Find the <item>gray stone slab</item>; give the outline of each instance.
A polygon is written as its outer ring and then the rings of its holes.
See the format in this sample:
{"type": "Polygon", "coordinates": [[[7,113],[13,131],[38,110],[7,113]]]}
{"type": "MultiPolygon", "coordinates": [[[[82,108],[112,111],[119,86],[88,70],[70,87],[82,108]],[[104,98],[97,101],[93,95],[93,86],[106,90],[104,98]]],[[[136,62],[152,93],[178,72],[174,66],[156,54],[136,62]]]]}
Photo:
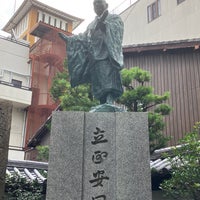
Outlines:
{"type": "Polygon", "coordinates": [[[147,123],[148,125],[147,113],[117,113],[116,118],[116,144],[117,176],[117,200],[150,200],[151,198],[150,162],[149,145],[148,128],[147,123]]]}
{"type": "Polygon", "coordinates": [[[52,119],[52,126],[50,144],[50,153],[48,175],[48,181],[47,200],[55,200],[57,196],[63,200],[80,200],[82,196],[83,172],[83,144],[84,122],[84,112],[54,112],[52,119]]]}
{"type": "Polygon", "coordinates": [[[83,200],[88,200],[100,195],[105,195],[109,199],[116,199],[116,173],[115,169],[116,163],[115,146],[116,142],[115,137],[115,114],[101,113],[86,113],[85,126],[85,144],[84,149],[85,149],[84,172],[84,186],[83,191],[84,189],[83,195],[84,194],[83,200]],[[94,173],[98,173],[99,178],[103,178],[97,181],[97,177],[95,177],[94,173]],[[97,162],[101,160],[100,159],[102,155],[102,162],[97,162]],[[93,183],[89,182],[93,180],[93,183]],[[98,142],[98,137],[100,138],[98,142]],[[95,137],[97,138],[95,141],[95,137]]]}
{"type": "Polygon", "coordinates": [[[8,149],[10,133],[11,124],[12,114],[12,104],[8,102],[0,102],[0,199],[3,199],[4,194],[5,178],[6,169],[8,158],[8,149]]]}
{"type": "Polygon", "coordinates": [[[94,200],[98,199],[103,200],[151,200],[151,187],[150,176],[149,153],[148,128],[147,123],[147,113],[107,113],[61,112],[54,112],[52,120],[52,128],[48,179],[47,196],[47,200],[94,200]]]}

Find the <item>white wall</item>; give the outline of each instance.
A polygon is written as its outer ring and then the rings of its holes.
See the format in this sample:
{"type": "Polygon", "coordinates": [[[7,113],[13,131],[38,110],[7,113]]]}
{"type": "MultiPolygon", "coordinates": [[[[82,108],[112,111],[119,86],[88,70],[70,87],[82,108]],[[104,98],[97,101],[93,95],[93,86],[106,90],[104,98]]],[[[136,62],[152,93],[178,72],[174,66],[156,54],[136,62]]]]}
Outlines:
{"type": "Polygon", "coordinates": [[[0,97],[0,101],[3,100],[11,101],[13,104],[12,117],[10,137],[9,146],[9,159],[17,159],[21,160],[24,159],[24,152],[22,149],[24,140],[26,113],[25,108],[31,104],[32,91],[24,89],[15,87],[11,84],[11,80],[14,79],[22,81],[22,86],[29,88],[30,85],[31,69],[28,63],[29,57],[29,46],[24,44],[18,43],[16,41],[0,37],[0,82],[0,97]]]}
{"type": "Polygon", "coordinates": [[[23,143],[23,138],[21,137],[23,137],[22,133],[24,132],[25,118],[25,114],[26,114],[24,110],[24,109],[13,107],[12,112],[12,118],[11,125],[12,135],[10,135],[10,141],[9,145],[15,147],[22,147],[23,143]]]}
{"type": "Polygon", "coordinates": [[[41,21],[43,21],[43,14],[44,16],[44,22],[51,25],[61,29],[65,31],[69,31],[67,30],[66,30],[68,22],[62,19],[52,15],[46,13],[42,11],[38,11],[38,22],[41,21]],[[50,16],[50,20],[49,22],[49,18],[50,16]],[[55,21],[56,19],[56,23],[55,25],[55,21]],[[60,28],[60,24],[61,22],[61,26],[60,28]]]}
{"type": "Polygon", "coordinates": [[[124,45],[140,44],[157,42],[168,41],[180,40],[189,39],[200,38],[200,28],[199,24],[200,14],[199,9],[200,11],[200,0],[185,0],[182,4],[177,5],[177,0],[161,0],[161,16],[152,21],[153,22],[148,23],[147,14],[147,6],[156,1],[157,0],[138,0],[138,1],[122,13],[121,12],[121,17],[124,22],[125,28],[123,44],[124,45]]]}
{"type": "Polygon", "coordinates": [[[31,91],[29,91],[31,76],[31,71],[30,64],[28,64],[29,56],[29,46],[24,44],[18,43],[15,40],[11,41],[10,39],[2,38],[0,36],[0,82],[1,80],[0,89],[0,99],[12,101],[14,103],[21,104],[20,107],[26,107],[31,104],[31,99],[32,95],[31,91]],[[28,90],[23,90],[21,88],[13,87],[12,80],[13,79],[14,79],[22,82],[22,86],[23,88],[28,90]]]}
{"type": "Polygon", "coordinates": [[[25,154],[23,150],[21,150],[9,149],[8,154],[8,158],[12,160],[24,160],[24,158],[25,154]]]}
{"type": "Polygon", "coordinates": [[[24,152],[22,146],[23,148],[24,137],[23,139],[24,133],[25,121],[26,113],[24,110],[24,109],[13,107],[12,113],[11,130],[9,145],[9,151],[8,158],[11,159],[23,160],[24,158],[24,152]]]}
{"type": "Polygon", "coordinates": [[[13,78],[13,79],[17,79],[23,82],[22,85],[28,87],[30,86],[30,78],[31,72],[30,65],[27,63],[29,58],[29,46],[19,44],[14,41],[7,40],[4,38],[0,38],[0,80],[2,80],[8,82],[13,78]]]}
{"type": "Polygon", "coordinates": [[[22,20],[17,25],[15,29],[15,33],[17,37],[20,37],[21,34],[25,32],[24,31],[28,28],[29,15],[27,13],[26,16],[24,16],[22,20]]]}

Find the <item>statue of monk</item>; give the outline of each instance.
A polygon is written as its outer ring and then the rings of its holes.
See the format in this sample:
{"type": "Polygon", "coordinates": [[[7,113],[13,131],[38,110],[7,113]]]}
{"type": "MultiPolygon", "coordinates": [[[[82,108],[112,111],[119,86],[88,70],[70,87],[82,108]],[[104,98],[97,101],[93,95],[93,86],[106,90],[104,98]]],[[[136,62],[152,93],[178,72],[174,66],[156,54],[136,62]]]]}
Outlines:
{"type": "Polygon", "coordinates": [[[94,6],[94,10],[97,15],[94,20],[88,25],[87,30],[83,33],[78,35],[68,36],[64,35],[63,33],[59,33],[60,37],[66,42],[67,50],[68,64],[71,86],[74,87],[78,85],[86,83],[90,83],[92,87],[92,92],[95,98],[99,99],[101,104],[112,104],[115,99],[122,95],[123,91],[121,82],[120,71],[123,67],[122,41],[123,37],[123,23],[121,19],[118,15],[114,14],[110,14],[107,9],[108,9],[108,5],[105,0],[94,0],[93,4],[94,6]]]}

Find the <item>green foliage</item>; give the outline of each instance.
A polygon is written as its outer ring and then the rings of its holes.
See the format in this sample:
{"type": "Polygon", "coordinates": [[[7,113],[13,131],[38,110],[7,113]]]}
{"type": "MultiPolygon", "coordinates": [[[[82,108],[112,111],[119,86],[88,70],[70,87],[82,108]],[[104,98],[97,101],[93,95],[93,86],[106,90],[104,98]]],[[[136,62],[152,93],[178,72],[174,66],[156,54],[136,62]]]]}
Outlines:
{"type": "Polygon", "coordinates": [[[26,178],[19,176],[17,173],[11,176],[6,175],[5,187],[5,191],[7,195],[7,199],[10,200],[43,200],[45,199],[44,194],[42,194],[43,189],[41,183],[40,183],[36,180],[32,181],[32,182],[27,180],[26,178]]]}
{"type": "Polygon", "coordinates": [[[51,120],[50,120],[46,122],[45,125],[45,126],[49,132],[51,129],[51,120]]]}
{"type": "Polygon", "coordinates": [[[163,116],[161,114],[157,113],[149,112],[148,115],[148,121],[149,135],[150,149],[150,153],[152,153],[157,149],[164,148],[169,140],[169,138],[163,135],[162,132],[165,126],[165,123],[163,121],[163,116]]]}
{"type": "Polygon", "coordinates": [[[176,159],[172,158],[169,159],[170,162],[172,166],[171,175],[172,175],[171,179],[165,181],[161,185],[162,191],[163,189],[166,194],[166,195],[173,198],[173,199],[190,200],[199,200],[200,198],[200,143],[199,139],[200,122],[197,122],[194,127],[194,131],[188,134],[180,141],[182,146],[178,148],[174,148],[173,153],[176,159]]]}
{"type": "Polygon", "coordinates": [[[126,106],[128,111],[137,112],[145,112],[149,111],[148,117],[149,117],[150,151],[151,153],[156,149],[164,147],[169,139],[162,134],[165,125],[163,121],[163,116],[169,114],[172,108],[168,104],[164,104],[165,101],[169,99],[170,95],[169,92],[166,92],[162,95],[158,95],[153,93],[153,88],[144,84],[147,83],[151,80],[151,75],[149,72],[139,68],[140,67],[134,67],[130,69],[123,69],[121,73],[122,77],[122,83],[125,88],[125,90],[122,96],[117,102],[126,106]]]}
{"type": "Polygon", "coordinates": [[[38,154],[37,159],[39,161],[43,161],[47,162],[49,158],[49,146],[37,146],[36,149],[38,150],[38,154]]]}
{"type": "Polygon", "coordinates": [[[71,87],[69,80],[69,75],[67,70],[63,71],[65,72],[59,73],[57,74],[53,81],[52,87],[50,91],[52,96],[53,96],[54,100],[59,101],[61,106],[63,110],[67,110],[70,111],[70,110],[77,111],[89,111],[93,106],[97,105],[97,100],[96,100],[92,97],[90,85],[81,85],[74,88],[71,87]]]}
{"type": "Polygon", "coordinates": [[[52,86],[50,91],[52,96],[54,99],[55,100],[59,100],[59,97],[65,94],[67,90],[66,88],[66,84],[68,85],[69,83],[68,78],[69,80],[69,76],[67,70],[63,70],[65,71],[61,73],[57,73],[54,79],[53,80],[52,86]]]}
{"type": "Polygon", "coordinates": [[[135,68],[127,69],[123,69],[122,74],[122,83],[127,89],[131,84],[133,80],[135,80],[142,84],[143,86],[144,82],[146,82],[150,81],[151,77],[150,73],[147,71],[145,71],[141,69],[138,67],[133,67],[135,68]]]}
{"type": "Polygon", "coordinates": [[[162,115],[169,115],[169,114],[171,110],[172,109],[168,106],[170,105],[165,104],[161,104],[155,108],[154,112],[156,113],[160,113],[162,115]]]}
{"type": "Polygon", "coordinates": [[[93,100],[94,99],[89,98],[88,94],[90,93],[90,89],[89,86],[85,85],[81,85],[74,88],[71,88],[70,83],[66,84],[66,90],[67,90],[65,94],[60,97],[61,103],[61,107],[62,105],[63,110],[83,111],[88,111],[94,106],[97,104],[97,101],[93,100]]]}

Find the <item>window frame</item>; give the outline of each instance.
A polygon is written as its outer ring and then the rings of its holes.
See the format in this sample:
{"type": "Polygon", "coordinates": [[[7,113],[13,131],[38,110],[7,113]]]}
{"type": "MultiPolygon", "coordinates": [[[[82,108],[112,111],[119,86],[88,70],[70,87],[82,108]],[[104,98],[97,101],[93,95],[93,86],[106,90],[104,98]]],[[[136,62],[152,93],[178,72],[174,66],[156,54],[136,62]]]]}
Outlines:
{"type": "Polygon", "coordinates": [[[65,23],[65,31],[68,31],[68,23],[65,23]]]}
{"type": "Polygon", "coordinates": [[[63,24],[61,19],[60,22],[60,29],[62,29],[62,24],[63,24]]]}
{"type": "Polygon", "coordinates": [[[12,79],[11,82],[13,86],[17,88],[21,88],[22,86],[22,81],[16,79],[12,79]]]}
{"type": "Polygon", "coordinates": [[[54,27],[57,27],[57,20],[58,19],[54,18],[54,27]]]}
{"type": "Polygon", "coordinates": [[[49,16],[48,19],[48,24],[51,25],[51,16],[49,16]]]}
{"type": "Polygon", "coordinates": [[[46,16],[45,13],[42,13],[42,22],[46,23],[45,22],[45,20],[46,16]]]}
{"type": "Polygon", "coordinates": [[[151,4],[147,6],[147,17],[148,23],[152,22],[154,20],[160,16],[161,16],[161,1],[159,0],[154,1],[152,4],[151,4]]]}

